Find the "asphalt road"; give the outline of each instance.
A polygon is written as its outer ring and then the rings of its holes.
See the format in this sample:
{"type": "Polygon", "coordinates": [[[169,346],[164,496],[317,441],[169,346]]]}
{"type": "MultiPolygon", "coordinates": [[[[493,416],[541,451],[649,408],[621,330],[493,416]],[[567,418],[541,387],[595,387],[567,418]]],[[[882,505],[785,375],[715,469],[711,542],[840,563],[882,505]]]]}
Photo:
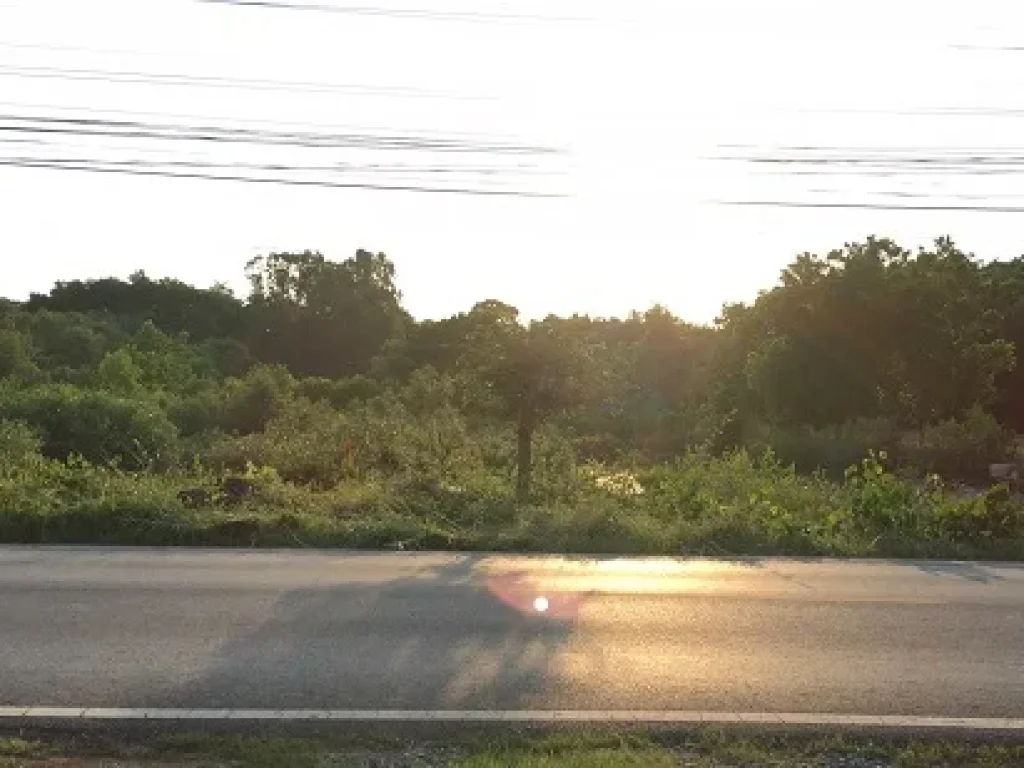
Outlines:
{"type": "Polygon", "coordinates": [[[520,558],[468,555],[0,547],[0,705],[33,706],[285,709],[637,709],[991,717],[1024,717],[1024,564],[759,560],[520,558]]]}

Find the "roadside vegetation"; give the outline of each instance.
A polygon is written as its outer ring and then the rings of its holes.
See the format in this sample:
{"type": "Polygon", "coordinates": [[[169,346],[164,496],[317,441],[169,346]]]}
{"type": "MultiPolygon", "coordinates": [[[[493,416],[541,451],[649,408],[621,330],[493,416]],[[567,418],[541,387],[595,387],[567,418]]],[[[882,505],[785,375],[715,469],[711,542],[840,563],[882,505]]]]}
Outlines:
{"type": "Polygon", "coordinates": [[[864,736],[777,734],[750,735],[736,732],[706,731],[687,733],[638,731],[629,733],[556,733],[491,737],[469,732],[449,739],[411,739],[379,734],[257,737],[203,734],[141,737],[80,735],[74,737],[0,738],[0,765],[4,768],[104,768],[115,765],[124,768],[356,768],[691,768],[1015,768],[1024,762],[1024,746],[1017,744],[895,738],[880,740],[864,736]]]}
{"type": "Polygon", "coordinates": [[[873,237],[821,256],[802,255],[752,304],[726,306],[714,327],[693,326],[656,307],[621,320],[578,316],[523,322],[514,308],[490,299],[448,319],[415,321],[403,310],[393,265],[385,256],[362,251],[340,263],[310,252],[264,256],[248,264],[249,296],[135,275],[130,279],[59,283],[48,294],[0,304],[0,538],[3,542],[458,549],[595,553],[856,555],[1024,559],[1024,502],[1018,490],[1016,433],[1024,431],[1024,259],[982,264],[946,239],[915,255],[873,237]]]}

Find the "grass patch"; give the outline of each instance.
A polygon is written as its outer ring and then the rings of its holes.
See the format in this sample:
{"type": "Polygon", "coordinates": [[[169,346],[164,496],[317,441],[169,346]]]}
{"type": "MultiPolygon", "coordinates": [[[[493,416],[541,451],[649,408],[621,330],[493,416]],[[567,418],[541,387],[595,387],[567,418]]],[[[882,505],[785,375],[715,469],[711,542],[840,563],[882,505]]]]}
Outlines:
{"type": "Polygon", "coordinates": [[[626,748],[618,749],[587,749],[558,754],[547,755],[534,752],[502,752],[474,756],[458,763],[459,768],[633,768],[674,768],[680,764],[678,756],[671,751],[653,748],[635,750],[626,748]]]}
{"type": "Polygon", "coordinates": [[[40,745],[36,742],[17,737],[4,737],[0,736],[0,758],[5,758],[28,757],[38,753],[40,745]]]}
{"type": "Polygon", "coordinates": [[[0,765],[36,768],[56,768],[63,765],[88,766],[130,765],[134,768],[193,768],[199,765],[209,768],[459,768],[629,768],[633,766],[707,768],[833,768],[849,766],[879,768],[1018,768],[1024,764],[1024,744],[1008,744],[909,740],[897,738],[878,740],[863,736],[796,734],[746,734],[724,731],[673,732],[659,731],[483,735],[478,732],[461,733],[447,739],[414,740],[379,734],[326,732],[308,737],[283,736],[271,737],[186,733],[123,741],[81,738],[30,741],[19,738],[0,739],[0,765]]]}
{"type": "Polygon", "coordinates": [[[495,768],[499,766],[511,766],[517,768],[574,768],[586,766],[598,766],[606,768],[649,766],[656,768],[679,765],[678,753],[672,749],[657,745],[644,734],[552,734],[538,737],[515,736],[475,745],[474,754],[456,763],[459,768],[495,768]]]}

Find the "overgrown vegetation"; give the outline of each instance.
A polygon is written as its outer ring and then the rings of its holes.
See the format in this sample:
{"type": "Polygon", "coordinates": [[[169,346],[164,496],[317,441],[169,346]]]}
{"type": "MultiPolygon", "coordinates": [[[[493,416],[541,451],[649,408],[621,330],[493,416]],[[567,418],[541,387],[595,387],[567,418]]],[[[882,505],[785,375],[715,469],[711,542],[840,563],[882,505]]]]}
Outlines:
{"type": "Polygon", "coordinates": [[[714,327],[691,326],[659,307],[620,320],[575,316],[522,323],[515,308],[490,299],[446,320],[416,322],[403,310],[393,265],[385,256],[364,251],[334,263],[317,253],[271,254],[246,266],[252,292],[242,301],[221,287],[206,290],[135,274],[131,279],[60,283],[48,294],[0,304],[0,539],[6,541],[500,549],[540,551],[736,554],[743,553],[1024,557],[1024,506],[1017,492],[1015,432],[1024,431],[1024,259],[983,265],[945,239],[914,255],[883,239],[869,239],[819,257],[803,254],[751,305],[727,306],[714,327]]]}

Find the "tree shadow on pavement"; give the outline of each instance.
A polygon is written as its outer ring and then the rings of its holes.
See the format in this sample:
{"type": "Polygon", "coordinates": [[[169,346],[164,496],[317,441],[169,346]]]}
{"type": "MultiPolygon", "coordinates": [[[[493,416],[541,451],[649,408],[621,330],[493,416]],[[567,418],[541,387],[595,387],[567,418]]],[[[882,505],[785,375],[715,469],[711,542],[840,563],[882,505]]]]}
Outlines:
{"type": "MultiPolygon", "coordinates": [[[[226,641],[201,673],[179,686],[172,706],[250,709],[516,709],[539,705],[549,687],[552,660],[573,632],[574,603],[571,596],[534,596],[525,577],[513,573],[489,579],[473,569],[481,558],[466,555],[447,565],[424,568],[407,577],[371,584],[337,585],[283,592],[262,624],[226,641]]],[[[168,706],[165,696],[159,705],[168,706]]]]}

